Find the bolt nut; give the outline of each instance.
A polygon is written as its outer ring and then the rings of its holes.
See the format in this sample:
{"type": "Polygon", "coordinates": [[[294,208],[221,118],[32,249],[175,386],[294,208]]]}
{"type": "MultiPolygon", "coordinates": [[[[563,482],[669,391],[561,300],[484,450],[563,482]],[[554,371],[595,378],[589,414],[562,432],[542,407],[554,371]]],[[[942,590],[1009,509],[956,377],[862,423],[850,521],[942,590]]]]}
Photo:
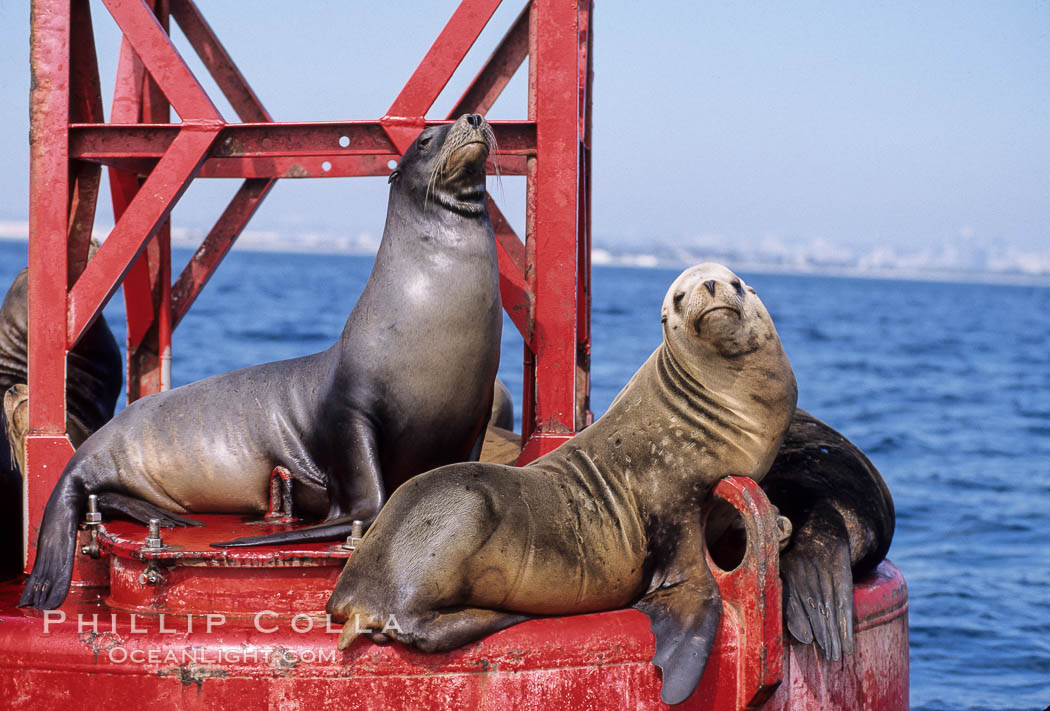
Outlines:
{"type": "Polygon", "coordinates": [[[361,520],[353,520],[351,526],[351,532],[346,541],[344,548],[352,551],[356,549],[362,540],[364,531],[364,522],[361,520]]]}
{"type": "Polygon", "coordinates": [[[151,563],[143,572],[139,577],[139,581],[140,585],[157,585],[161,583],[163,579],[163,574],[161,570],[153,564],[151,563]]]}
{"type": "Polygon", "coordinates": [[[163,542],[160,531],[159,519],[154,518],[149,520],[149,525],[144,547],[145,549],[154,550],[162,549],[166,547],[163,542]]]}
{"type": "Polygon", "coordinates": [[[98,510],[97,501],[97,495],[91,494],[88,498],[88,509],[85,515],[84,523],[87,525],[92,526],[101,524],[101,514],[98,510]]]}

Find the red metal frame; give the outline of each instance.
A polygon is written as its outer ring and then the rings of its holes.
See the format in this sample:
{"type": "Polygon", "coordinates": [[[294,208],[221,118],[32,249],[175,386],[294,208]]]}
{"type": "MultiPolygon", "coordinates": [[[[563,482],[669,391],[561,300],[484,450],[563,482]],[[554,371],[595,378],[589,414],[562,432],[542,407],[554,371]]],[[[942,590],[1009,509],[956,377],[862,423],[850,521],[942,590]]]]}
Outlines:
{"type": "MultiPolygon", "coordinates": [[[[88,0],[34,0],[32,7],[31,69],[30,263],[30,432],[27,441],[25,501],[28,561],[34,560],[36,535],[46,499],[73,450],[65,433],[64,358],[122,284],[128,317],[128,400],[170,387],[171,333],[278,178],[384,175],[425,124],[427,113],[502,0],[463,0],[385,115],[376,121],[274,123],[192,0],[102,0],[123,34],[110,120],[105,122],[88,0]],[[240,177],[244,183],[173,286],[170,271],[170,212],[191,181],[199,177],[240,177]],[[243,123],[227,123],[168,38],[170,20],[178,24],[243,123]],[[86,260],[102,164],[108,167],[116,225],[91,263],[86,260]],[[171,123],[170,109],[177,111],[181,123],[171,123]]],[[[526,234],[522,242],[490,199],[497,236],[503,305],[525,340],[522,461],[528,461],[564,442],[588,422],[590,283],[591,0],[531,0],[525,7],[445,121],[465,112],[487,112],[522,62],[529,56],[528,120],[492,122],[502,153],[494,158],[504,175],[527,175],[526,234]]]]}

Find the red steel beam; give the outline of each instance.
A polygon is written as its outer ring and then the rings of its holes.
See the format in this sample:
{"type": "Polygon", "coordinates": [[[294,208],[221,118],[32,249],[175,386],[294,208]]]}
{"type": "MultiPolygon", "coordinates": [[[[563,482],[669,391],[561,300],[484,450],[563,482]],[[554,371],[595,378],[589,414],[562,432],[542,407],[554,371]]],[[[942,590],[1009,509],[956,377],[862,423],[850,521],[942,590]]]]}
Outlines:
{"type": "Polygon", "coordinates": [[[536,358],[534,431],[525,444],[522,459],[538,457],[571,437],[575,432],[578,303],[577,305],[579,193],[579,48],[580,10],[578,2],[537,3],[533,8],[530,55],[538,75],[529,81],[537,128],[537,158],[528,198],[533,218],[531,239],[534,243],[534,283],[536,331],[529,347],[536,358]]]}
{"type": "Polygon", "coordinates": [[[272,119],[192,0],[171,0],[170,12],[211,75],[242,121],[247,122],[270,122],[272,119]]]}
{"type": "Polygon", "coordinates": [[[51,4],[35,3],[32,10],[30,47],[33,78],[30,99],[30,170],[29,261],[35,267],[30,271],[28,287],[29,313],[29,352],[28,385],[33,396],[28,405],[31,432],[61,435],[65,432],[65,405],[64,378],[54,376],[65,371],[66,334],[64,321],[53,319],[53,314],[65,312],[67,279],[67,230],[69,186],[68,119],[70,112],[70,16],[68,6],[62,11],[51,4]]]}
{"type": "MultiPolygon", "coordinates": [[[[249,177],[242,185],[171,289],[170,307],[161,313],[172,329],[176,327],[232,246],[249,220],[276,182],[276,176],[267,176],[266,180],[249,177]]],[[[192,0],[171,0],[171,12],[211,75],[243,122],[272,122],[272,119],[192,0]]]]}
{"type": "Polygon", "coordinates": [[[161,89],[184,123],[196,121],[222,122],[222,117],[171,42],[163,26],[142,0],[102,0],[153,79],[161,89]]]}
{"type": "Polygon", "coordinates": [[[526,341],[531,340],[534,325],[533,318],[533,302],[531,290],[525,278],[526,264],[525,247],[510,226],[494,201],[489,196],[488,205],[495,233],[499,263],[501,300],[504,309],[526,341]]]}
{"type": "Polygon", "coordinates": [[[26,443],[25,515],[23,541],[27,562],[35,559],[36,531],[52,487],[73,449],[66,435],[65,367],[66,349],[65,321],[60,316],[66,312],[66,291],[68,279],[67,223],[69,215],[68,123],[70,114],[70,5],[34,2],[31,13],[30,58],[32,77],[30,100],[30,169],[28,319],[29,434],[26,443]]]}
{"type": "MultiPolygon", "coordinates": [[[[75,0],[71,4],[71,27],[76,28],[70,35],[70,122],[104,122],[101,92],[90,10],[87,0],[75,0]]],[[[67,285],[71,286],[87,264],[100,180],[100,167],[86,162],[70,161],[70,210],[67,241],[68,269],[67,285]]]]}
{"type": "MultiPolygon", "coordinates": [[[[210,153],[211,157],[224,158],[255,157],[263,158],[310,156],[336,157],[350,155],[398,155],[399,151],[379,121],[343,121],[339,122],[284,122],[229,124],[222,126],[220,139],[210,153]]],[[[70,155],[76,159],[104,163],[110,159],[128,158],[157,159],[164,154],[183,124],[146,125],[78,124],[70,125],[70,155]]],[[[491,125],[498,141],[501,155],[530,155],[536,152],[536,125],[530,121],[492,121],[491,125]]],[[[448,121],[426,121],[427,126],[448,123],[448,121]]]]}
{"type": "Polygon", "coordinates": [[[272,186],[275,181],[266,179],[255,180],[251,179],[245,181],[226,209],[185,268],[172,289],[172,328],[177,327],[192,303],[206,284],[272,186]]]}
{"type": "Polygon", "coordinates": [[[578,247],[577,266],[577,357],[575,426],[578,431],[590,424],[594,415],[590,410],[590,362],[591,344],[590,325],[591,301],[591,132],[593,73],[593,34],[590,29],[593,16],[593,0],[584,0],[581,4],[579,42],[579,129],[578,222],[577,231],[578,247]]]}
{"type": "Polygon", "coordinates": [[[389,109],[380,121],[399,153],[404,153],[426,123],[424,117],[452,76],[472,46],[499,5],[502,0],[463,0],[457,8],[389,109]]]}
{"type": "Polygon", "coordinates": [[[454,119],[463,114],[472,113],[486,115],[527,56],[529,47],[529,18],[531,3],[527,3],[510,28],[455,106],[448,114],[448,119],[454,119]]]}
{"type": "Polygon", "coordinates": [[[218,133],[218,127],[187,127],[181,130],[169,150],[143,184],[105,242],[69,294],[68,346],[72,347],[91,324],[124,278],[133,260],[140,254],[146,243],[156,232],[203,162],[205,154],[218,133]]]}
{"type": "MultiPolygon", "coordinates": [[[[171,312],[167,305],[170,294],[170,218],[165,218],[132,265],[123,281],[123,288],[127,326],[126,392],[129,403],[147,394],[159,392],[170,387],[170,347],[171,341],[170,320],[163,317],[171,312]]],[[[140,121],[151,123],[169,123],[171,113],[169,103],[163,90],[151,74],[145,74],[141,91],[140,121]]],[[[169,31],[170,23],[167,0],[146,0],[152,13],[166,35],[169,31]]]]}

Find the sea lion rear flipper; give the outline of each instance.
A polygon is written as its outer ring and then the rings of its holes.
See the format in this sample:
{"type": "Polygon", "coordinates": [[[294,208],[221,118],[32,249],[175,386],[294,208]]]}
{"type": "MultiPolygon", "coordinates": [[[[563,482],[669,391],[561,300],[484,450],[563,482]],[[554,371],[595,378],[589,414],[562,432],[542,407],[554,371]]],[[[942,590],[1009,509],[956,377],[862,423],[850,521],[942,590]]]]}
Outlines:
{"type": "Polygon", "coordinates": [[[703,536],[685,535],[677,542],[676,553],[665,573],[663,583],[633,605],[649,617],[652,631],[656,639],[656,647],[652,663],[661,668],[663,674],[661,700],[671,705],[683,702],[693,693],[703,674],[721,620],[722,606],[719,590],[704,555],[703,536]]]}
{"type": "Polygon", "coordinates": [[[840,514],[830,505],[818,507],[793,536],[791,544],[781,557],[781,574],[784,586],[785,624],[794,638],[806,645],[815,640],[827,659],[836,661],[853,651],[852,605],[853,589],[848,532],[840,514]]]}

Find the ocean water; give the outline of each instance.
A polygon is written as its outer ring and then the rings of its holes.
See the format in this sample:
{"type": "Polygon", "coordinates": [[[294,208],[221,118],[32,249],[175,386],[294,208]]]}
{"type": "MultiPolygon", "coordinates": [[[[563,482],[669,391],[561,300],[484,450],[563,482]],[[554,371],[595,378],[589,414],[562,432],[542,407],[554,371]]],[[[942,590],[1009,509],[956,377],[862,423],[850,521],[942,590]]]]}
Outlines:
{"type": "MultiPolygon", "coordinates": [[[[744,274],[770,310],[797,375],[801,405],[845,434],[868,454],[888,483],[896,505],[897,529],[889,557],[901,568],[910,586],[911,708],[924,711],[968,709],[1042,709],[1050,703],[1050,288],[907,282],[744,274]]],[[[174,335],[174,376],[177,385],[238,367],[320,351],[333,343],[369,275],[371,259],[358,257],[255,253],[233,251],[174,335]]],[[[592,409],[599,415],[660,341],[659,310],[663,295],[677,270],[596,267],[593,276],[592,409]]],[[[505,321],[501,375],[517,398],[521,387],[521,338],[505,321]]],[[[6,286],[25,262],[25,243],[0,242],[0,285],[6,286]]],[[[104,311],[119,341],[123,341],[123,307],[119,295],[104,311]]],[[[191,253],[176,251],[176,274],[191,253]]]]}

